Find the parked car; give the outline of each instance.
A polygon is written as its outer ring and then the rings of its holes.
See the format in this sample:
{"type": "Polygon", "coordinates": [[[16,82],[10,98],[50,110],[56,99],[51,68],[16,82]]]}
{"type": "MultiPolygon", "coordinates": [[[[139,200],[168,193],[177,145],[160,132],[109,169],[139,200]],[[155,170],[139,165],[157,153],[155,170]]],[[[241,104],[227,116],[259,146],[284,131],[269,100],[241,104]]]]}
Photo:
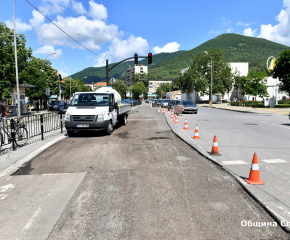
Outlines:
{"type": "Polygon", "coordinates": [[[181,103],[184,107],[183,113],[193,113],[197,114],[198,108],[192,101],[181,101],[181,103]]]}
{"type": "Polygon", "coordinates": [[[162,100],[160,99],[158,100],[157,101],[157,106],[161,106],[162,100]]]}
{"type": "Polygon", "coordinates": [[[60,114],[65,114],[70,104],[69,104],[66,102],[61,102],[58,106],[57,112],[60,114]]]}
{"type": "Polygon", "coordinates": [[[167,107],[169,102],[171,101],[169,100],[165,99],[167,100],[163,100],[161,103],[161,108],[164,108],[162,107],[166,108],[167,107]]]}
{"type": "Polygon", "coordinates": [[[169,110],[180,104],[180,100],[170,100],[168,104],[168,110],[169,110]]]}
{"type": "Polygon", "coordinates": [[[58,100],[54,101],[51,101],[50,106],[49,104],[49,109],[50,111],[54,111],[58,112],[60,108],[60,106],[64,106],[63,105],[68,103],[58,100]]]}

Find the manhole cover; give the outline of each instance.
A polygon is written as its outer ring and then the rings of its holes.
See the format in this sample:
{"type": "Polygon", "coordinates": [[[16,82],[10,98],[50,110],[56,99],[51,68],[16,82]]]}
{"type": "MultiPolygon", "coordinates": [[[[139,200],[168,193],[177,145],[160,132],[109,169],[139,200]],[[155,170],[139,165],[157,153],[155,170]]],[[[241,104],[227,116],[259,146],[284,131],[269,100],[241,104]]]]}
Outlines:
{"type": "Polygon", "coordinates": [[[257,125],[259,124],[253,123],[244,123],[244,125],[257,125]]]}

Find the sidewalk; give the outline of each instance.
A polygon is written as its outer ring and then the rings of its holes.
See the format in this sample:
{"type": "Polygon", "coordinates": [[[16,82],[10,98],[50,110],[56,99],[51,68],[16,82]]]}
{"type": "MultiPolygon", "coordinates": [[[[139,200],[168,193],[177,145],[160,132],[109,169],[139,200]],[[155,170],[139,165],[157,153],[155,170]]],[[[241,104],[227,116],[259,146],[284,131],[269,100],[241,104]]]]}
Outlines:
{"type": "MultiPolygon", "coordinates": [[[[212,108],[214,108],[226,110],[241,112],[253,113],[260,114],[280,115],[288,115],[290,111],[290,108],[256,108],[240,106],[232,106],[228,103],[224,103],[220,104],[212,104],[212,108]]],[[[195,104],[199,107],[210,107],[210,105],[208,104],[195,104]]]]}

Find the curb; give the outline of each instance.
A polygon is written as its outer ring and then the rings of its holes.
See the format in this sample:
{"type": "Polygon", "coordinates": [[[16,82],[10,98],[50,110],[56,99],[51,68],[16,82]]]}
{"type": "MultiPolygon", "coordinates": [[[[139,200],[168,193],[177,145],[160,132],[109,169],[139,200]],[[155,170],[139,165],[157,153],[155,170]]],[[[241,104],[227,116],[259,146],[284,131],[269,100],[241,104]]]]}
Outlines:
{"type": "MultiPolygon", "coordinates": [[[[233,177],[234,177],[241,186],[260,206],[264,208],[267,213],[277,222],[277,224],[287,232],[290,233],[290,225],[289,227],[287,223],[286,225],[287,226],[282,226],[282,222],[286,223],[290,222],[288,221],[280,215],[274,210],[264,201],[260,199],[256,196],[255,191],[264,191],[259,188],[254,186],[255,185],[249,185],[245,182],[236,174],[230,170],[226,168],[222,164],[217,161],[210,155],[206,153],[196,144],[192,141],[188,141],[184,139],[181,135],[177,133],[176,129],[173,129],[172,124],[168,122],[168,118],[165,114],[165,118],[169,127],[175,134],[178,137],[183,141],[194,149],[200,154],[204,157],[220,167],[227,172],[233,177]]],[[[284,205],[285,209],[287,209],[289,213],[290,212],[290,208],[286,205],[282,203],[277,199],[273,199],[273,201],[279,201],[280,203],[284,205]]],[[[270,194],[269,194],[265,192],[262,193],[266,193],[268,198],[270,197],[273,198],[270,194]]]]}
{"type": "Polygon", "coordinates": [[[62,136],[46,144],[22,159],[17,162],[4,170],[0,173],[0,177],[4,177],[4,176],[13,174],[15,172],[20,168],[26,163],[30,161],[37,156],[43,152],[50,147],[59,142],[69,137],[67,136],[62,136]]]}
{"type": "MultiPolygon", "coordinates": [[[[226,110],[231,111],[245,113],[258,114],[265,115],[263,114],[267,115],[271,114],[272,115],[289,115],[287,114],[276,112],[275,113],[270,111],[262,113],[249,111],[246,111],[234,109],[220,108],[216,107],[212,107],[212,108],[222,110],[226,110]]],[[[209,106],[198,106],[201,107],[209,108],[209,106]]],[[[263,111],[262,109],[261,111],[263,111]]]]}

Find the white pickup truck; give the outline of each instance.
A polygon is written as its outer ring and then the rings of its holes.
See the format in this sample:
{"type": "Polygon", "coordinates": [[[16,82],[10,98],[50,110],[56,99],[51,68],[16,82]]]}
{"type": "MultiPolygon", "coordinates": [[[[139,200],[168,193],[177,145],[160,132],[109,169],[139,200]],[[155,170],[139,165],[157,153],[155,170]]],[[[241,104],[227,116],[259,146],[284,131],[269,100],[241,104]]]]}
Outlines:
{"type": "Polygon", "coordinates": [[[121,98],[118,92],[110,87],[103,87],[93,92],[76,92],[74,95],[70,105],[66,112],[64,120],[65,120],[65,127],[69,135],[71,135],[76,131],[105,131],[109,134],[112,134],[114,125],[116,125],[117,121],[121,121],[125,126],[127,123],[127,118],[131,108],[130,104],[121,104],[121,98]]]}

